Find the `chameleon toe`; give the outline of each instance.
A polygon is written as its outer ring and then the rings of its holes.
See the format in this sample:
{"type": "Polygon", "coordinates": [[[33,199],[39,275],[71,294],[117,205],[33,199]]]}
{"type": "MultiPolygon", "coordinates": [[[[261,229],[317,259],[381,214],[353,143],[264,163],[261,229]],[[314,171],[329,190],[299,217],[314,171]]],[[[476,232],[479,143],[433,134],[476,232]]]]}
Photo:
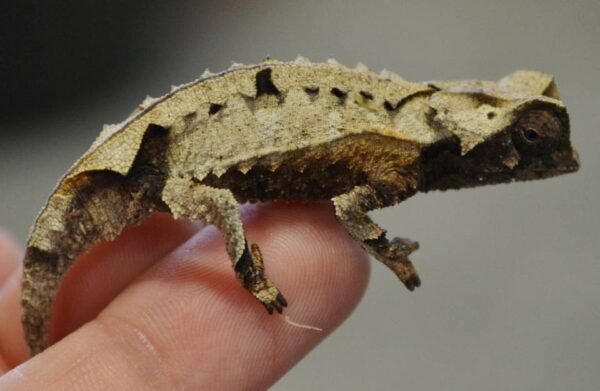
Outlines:
{"type": "Polygon", "coordinates": [[[282,314],[284,308],[287,307],[288,303],[284,297],[281,293],[277,293],[277,296],[273,299],[262,301],[261,301],[264,307],[265,307],[269,314],[274,314],[272,313],[276,310],[278,313],[282,314]]]}
{"type": "Polygon", "coordinates": [[[421,281],[418,275],[414,274],[405,281],[404,282],[405,285],[409,291],[414,291],[417,287],[421,286],[421,281]]]}
{"type": "Polygon", "coordinates": [[[283,307],[287,307],[288,305],[287,301],[281,293],[280,292],[277,296],[277,302],[283,307]]]}

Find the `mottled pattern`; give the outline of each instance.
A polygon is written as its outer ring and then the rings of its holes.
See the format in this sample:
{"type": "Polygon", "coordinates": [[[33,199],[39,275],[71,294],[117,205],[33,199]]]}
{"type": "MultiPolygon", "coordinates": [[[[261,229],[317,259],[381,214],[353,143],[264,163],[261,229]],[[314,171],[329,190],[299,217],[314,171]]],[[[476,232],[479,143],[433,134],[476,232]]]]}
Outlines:
{"type": "Polygon", "coordinates": [[[204,74],[200,80],[178,87],[159,99],[147,98],[123,123],[105,126],[96,141],[58,184],[35,223],[27,246],[23,282],[24,329],[33,355],[50,345],[48,334],[52,307],[63,276],[76,259],[95,243],[114,239],[127,226],[136,224],[155,211],[168,211],[178,218],[198,219],[218,226],[222,230],[235,273],[241,284],[271,312],[282,311],[288,302],[267,275],[259,246],[246,241],[237,206],[238,202],[280,200],[333,200],[337,219],[363,248],[389,267],[410,290],[420,285],[420,279],[407,256],[419,246],[408,239],[387,239],[385,232],[366,215],[371,210],[395,204],[420,191],[464,187],[523,179],[541,178],[575,170],[579,162],[570,145],[568,117],[551,76],[529,71],[519,71],[496,82],[470,81],[411,83],[390,72],[373,73],[362,64],[351,70],[333,61],[317,65],[300,58],[290,64],[269,60],[258,65],[245,66],[237,64],[222,74],[204,74]]]}

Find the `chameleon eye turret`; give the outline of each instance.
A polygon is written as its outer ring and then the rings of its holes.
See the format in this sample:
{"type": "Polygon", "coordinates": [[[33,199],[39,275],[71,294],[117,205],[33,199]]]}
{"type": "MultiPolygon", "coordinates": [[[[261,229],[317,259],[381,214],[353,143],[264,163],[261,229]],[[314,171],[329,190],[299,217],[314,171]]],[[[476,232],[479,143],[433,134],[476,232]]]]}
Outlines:
{"type": "Polygon", "coordinates": [[[519,154],[519,163],[515,170],[515,179],[520,180],[537,179],[577,171],[579,167],[579,159],[576,151],[572,148],[569,138],[569,123],[566,114],[560,115],[550,110],[534,109],[523,114],[514,126],[512,133],[512,140],[519,154]]]}
{"type": "Polygon", "coordinates": [[[60,180],[34,224],[26,247],[22,294],[24,330],[32,355],[40,352],[53,343],[49,336],[52,307],[64,275],[80,256],[97,242],[114,240],[127,226],[137,224],[154,212],[169,212],[176,218],[198,219],[217,226],[224,234],[226,249],[233,266],[232,276],[270,313],[281,312],[297,298],[284,296],[267,272],[269,259],[264,259],[258,245],[247,242],[237,203],[279,200],[332,200],[336,218],[352,238],[379,261],[385,264],[410,291],[422,282],[408,256],[419,244],[406,238],[391,238],[366,214],[372,210],[394,205],[421,191],[452,189],[550,176],[573,171],[578,167],[577,157],[570,144],[568,118],[551,76],[534,71],[518,71],[496,82],[486,81],[410,82],[391,72],[374,73],[361,64],[352,70],[332,61],[321,65],[302,58],[288,63],[271,60],[251,66],[237,65],[219,74],[205,73],[202,78],[176,88],[158,99],[148,98],[120,124],[106,125],[89,149],[60,180]]]}
{"type": "Polygon", "coordinates": [[[561,140],[568,139],[566,126],[562,124],[558,116],[551,112],[546,110],[538,110],[529,111],[522,115],[514,127],[513,138],[515,144],[522,151],[534,154],[541,154],[555,148],[561,140]]]}

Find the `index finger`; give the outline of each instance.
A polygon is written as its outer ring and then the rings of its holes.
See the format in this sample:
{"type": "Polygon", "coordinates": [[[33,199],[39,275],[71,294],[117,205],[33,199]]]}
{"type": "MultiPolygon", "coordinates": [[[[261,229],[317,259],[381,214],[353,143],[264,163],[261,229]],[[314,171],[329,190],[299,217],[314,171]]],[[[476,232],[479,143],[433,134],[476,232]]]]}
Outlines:
{"type": "Polygon", "coordinates": [[[262,306],[240,286],[235,277],[219,236],[214,229],[203,231],[146,271],[93,320],[32,360],[18,368],[19,375],[0,380],[0,385],[17,389],[43,384],[46,389],[61,389],[77,387],[111,388],[117,384],[121,387],[134,389],[155,388],[263,389],[273,383],[347,317],[362,296],[369,273],[365,255],[335,220],[330,206],[280,205],[262,208],[246,225],[249,238],[261,245],[269,273],[285,294],[290,304],[287,313],[292,319],[322,328],[322,333],[295,327],[276,317],[268,315],[262,306]]]}

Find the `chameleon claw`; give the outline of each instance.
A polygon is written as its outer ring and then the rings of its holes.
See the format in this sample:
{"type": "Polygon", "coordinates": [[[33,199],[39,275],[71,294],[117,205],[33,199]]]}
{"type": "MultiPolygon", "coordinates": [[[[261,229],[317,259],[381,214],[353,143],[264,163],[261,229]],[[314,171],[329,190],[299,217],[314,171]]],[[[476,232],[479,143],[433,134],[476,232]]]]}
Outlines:
{"type": "Polygon", "coordinates": [[[409,291],[413,292],[417,286],[418,288],[421,284],[421,281],[418,275],[416,273],[412,275],[405,281],[403,281],[404,284],[409,291]]]}
{"type": "Polygon", "coordinates": [[[259,300],[271,315],[275,309],[278,313],[282,313],[283,308],[287,307],[288,303],[274,283],[264,274],[264,263],[262,255],[258,245],[252,244],[249,248],[246,243],[246,250],[242,258],[243,263],[239,263],[239,276],[247,290],[249,290],[255,298],[259,300]]]}
{"type": "Polygon", "coordinates": [[[381,261],[392,270],[403,283],[409,291],[414,291],[415,288],[421,286],[421,281],[416,270],[408,257],[410,254],[419,248],[418,242],[402,238],[396,238],[389,240],[384,236],[375,240],[366,242],[371,252],[381,261]]]}
{"type": "Polygon", "coordinates": [[[271,315],[273,314],[274,308],[271,304],[267,303],[263,303],[264,306],[269,314],[271,315]]]}
{"type": "Polygon", "coordinates": [[[281,293],[279,293],[277,297],[277,301],[284,307],[287,307],[288,304],[287,301],[281,293]]]}
{"type": "Polygon", "coordinates": [[[277,312],[281,314],[283,310],[283,307],[279,304],[280,303],[276,301],[275,303],[274,301],[274,306],[277,311],[277,312]]]}
{"type": "Polygon", "coordinates": [[[283,310],[288,304],[286,300],[282,294],[280,293],[279,292],[274,300],[266,301],[261,301],[264,306],[269,314],[273,314],[274,310],[281,314],[283,310]]]}

